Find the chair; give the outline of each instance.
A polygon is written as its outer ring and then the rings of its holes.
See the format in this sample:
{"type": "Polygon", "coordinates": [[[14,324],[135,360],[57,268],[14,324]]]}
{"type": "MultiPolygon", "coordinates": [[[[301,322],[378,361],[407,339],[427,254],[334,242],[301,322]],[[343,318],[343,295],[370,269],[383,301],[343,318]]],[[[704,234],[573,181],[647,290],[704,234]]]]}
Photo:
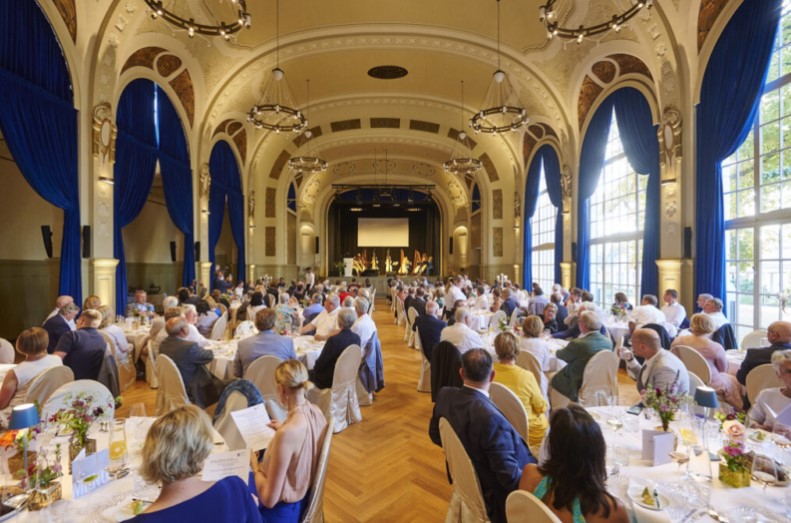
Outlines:
{"type": "Polygon", "coordinates": [[[137,376],[137,370],[133,361],[133,355],[127,353],[126,361],[122,363],[115,341],[110,335],[103,331],[99,331],[104,338],[112,353],[116,363],[118,374],[118,383],[120,391],[122,392],[131,387],[136,382],[137,376]]]}
{"type": "Polygon", "coordinates": [[[422,341],[420,337],[419,331],[416,327],[415,336],[415,348],[419,350],[421,354],[421,366],[417,390],[419,392],[431,392],[431,365],[426,356],[422,345],[422,341]]]}
{"type": "Polygon", "coordinates": [[[672,340],[667,330],[664,325],[653,323],[645,324],[642,328],[650,329],[655,331],[659,337],[660,341],[660,346],[666,350],[670,350],[672,340]]]}
{"type": "Polygon", "coordinates": [[[247,445],[236,424],[231,414],[232,412],[245,409],[263,403],[261,395],[253,383],[247,380],[241,379],[231,383],[223,390],[213,417],[213,426],[222,436],[230,451],[244,449],[247,445]]]}
{"type": "Polygon", "coordinates": [[[501,383],[493,382],[490,385],[489,395],[491,400],[503,414],[526,443],[528,442],[528,438],[529,422],[527,413],[522,403],[515,393],[501,383]]]}
{"type": "Polygon", "coordinates": [[[624,336],[618,336],[616,340],[613,341],[615,341],[615,345],[613,351],[614,353],[620,357],[620,354],[624,344],[624,336]]]}
{"type": "Polygon", "coordinates": [[[396,305],[396,312],[397,314],[395,323],[398,325],[403,325],[406,321],[405,313],[402,300],[396,293],[395,297],[396,305]]]}
{"type": "Polygon", "coordinates": [[[321,450],[318,458],[315,473],[311,485],[308,504],[300,523],[323,523],[324,519],[323,510],[323,500],[324,488],[335,420],[330,417],[326,428],[321,450]]]}
{"type": "Polygon", "coordinates": [[[455,345],[448,341],[440,341],[432,351],[431,363],[430,367],[431,371],[431,388],[432,402],[436,402],[436,397],[442,387],[447,386],[462,387],[463,383],[459,371],[462,365],[460,352],[455,345]]]}
{"type": "Polygon", "coordinates": [[[370,301],[368,315],[372,315],[375,309],[376,288],[373,288],[370,294],[370,301]]]}
{"type": "Polygon", "coordinates": [[[15,351],[13,345],[7,340],[3,338],[0,338],[0,364],[13,364],[15,359],[15,351]]]}
{"type": "Polygon", "coordinates": [[[44,405],[49,398],[57,389],[66,384],[74,381],[74,375],[72,370],[64,365],[52,367],[45,370],[34,377],[29,386],[26,394],[25,403],[29,403],[36,402],[40,405],[44,405]]]}
{"type": "Polygon", "coordinates": [[[374,392],[380,392],[384,386],[383,367],[383,358],[381,352],[381,344],[378,337],[378,333],[374,332],[366,346],[362,354],[361,364],[358,372],[357,389],[357,395],[360,406],[368,406],[373,404],[374,392]]]}
{"type": "Polygon", "coordinates": [[[489,322],[489,326],[495,329],[499,328],[500,322],[508,319],[505,311],[499,310],[493,314],[490,318],[489,322]]]}
{"type": "Polygon", "coordinates": [[[322,411],[327,419],[335,418],[334,432],[340,432],[353,423],[358,423],[362,421],[356,389],[359,368],[362,356],[360,347],[355,344],[347,347],[336,361],[332,387],[325,389],[314,389],[308,392],[308,400],[317,405],[322,411]]]}
{"type": "Polygon", "coordinates": [[[711,335],[711,340],[723,346],[725,350],[729,350],[738,349],[738,345],[735,336],[733,327],[730,323],[726,323],[711,335]]]}
{"type": "Polygon", "coordinates": [[[439,421],[440,436],[443,450],[448,467],[448,471],[453,481],[453,492],[445,522],[457,521],[467,523],[472,522],[489,522],[479,480],[474,467],[467,453],[458,437],[448,421],[443,417],[439,421]]]}
{"type": "Polygon", "coordinates": [[[213,325],[211,330],[210,339],[215,340],[221,340],[224,338],[228,323],[227,315],[222,315],[217,319],[213,325]]]}
{"type": "Polygon", "coordinates": [[[688,371],[695,374],[702,380],[705,385],[709,385],[711,382],[711,370],[708,364],[701,354],[689,346],[677,345],[672,351],[682,360],[688,371]]]}
{"type": "Polygon", "coordinates": [[[190,404],[190,401],[181,375],[174,361],[169,357],[163,354],[159,354],[156,359],[156,370],[159,383],[159,387],[157,391],[156,406],[156,417],[164,414],[180,406],[190,404]]]}
{"type": "Polygon", "coordinates": [[[512,313],[510,319],[509,325],[512,329],[517,325],[519,317],[519,314],[521,310],[519,307],[516,307],[512,313]]]}
{"type": "Polygon", "coordinates": [[[523,490],[514,490],[508,497],[506,501],[506,515],[508,523],[519,523],[528,521],[531,523],[561,523],[561,521],[543,502],[531,493],[523,490]]]}
{"type": "Polygon", "coordinates": [[[533,354],[525,350],[520,350],[520,351],[516,359],[516,365],[532,373],[543,394],[547,396],[547,378],[543,371],[541,364],[533,354]]]}
{"type": "Polygon", "coordinates": [[[740,348],[744,350],[754,348],[764,347],[769,345],[767,336],[769,335],[766,329],[757,329],[747,334],[741,341],[740,348]]]}
{"type": "Polygon", "coordinates": [[[147,353],[145,363],[145,373],[146,381],[152,389],[157,389],[159,385],[156,369],[156,359],[157,355],[155,354],[153,340],[149,339],[147,346],[147,353]]]}
{"type": "Polygon", "coordinates": [[[620,363],[619,357],[609,350],[605,350],[597,353],[588,361],[584,370],[582,384],[579,393],[580,401],[584,402],[589,405],[594,404],[598,391],[604,391],[608,393],[613,397],[618,398],[618,371],[620,363]]]}
{"type": "Polygon", "coordinates": [[[768,388],[779,387],[783,387],[782,381],[778,378],[773,366],[770,364],[763,364],[757,366],[750,371],[746,377],[745,384],[748,398],[751,404],[755,404],[756,398],[761,391],[768,388]]]}
{"type": "Polygon", "coordinates": [[[417,311],[414,307],[410,307],[407,314],[406,335],[406,340],[409,347],[416,348],[414,339],[415,333],[412,327],[418,315],[417,311]]]}
{"type": "Polygon", "coordinates": [[[250,364],[244,374],[244,379],[250,381],[257,387],[263,398],[263,401],[269,414],[270,418],[280,421],[285,420],[288,411],[279,404],[276,386],[275,371],[277,366],[283,361],[272,355],[266,355],[258,358],[250,364]]]}
{"type": "Polygon", "coordinates": [[[234,332],[234,339],[242,339],[254,334],[257,332],[254,322],[249,320],[246,320],[239,323],[236,328],[234,332]]]}
{"type": "Polygon", "coordinates": [[[705,386],[704,382],[698,377],[695,373],[688,371],[689,381],[689,394],[693,396],[697,388],[700,387],[705,386]]]}
{"type": "Polygon", "coordinates": [[[101,407],[103,411],[95,420],[100,421],[113,420],[115,412],[115,403],[113,395],[107,388],[97,381],[91,380],[77,380],[66,383],[55,390],[42,406],[41,419],[48,419],[60,410],[71,408],[71,403],[80,395],[89,396],[93,398],[92,403],[92,407],[101,407]]]}

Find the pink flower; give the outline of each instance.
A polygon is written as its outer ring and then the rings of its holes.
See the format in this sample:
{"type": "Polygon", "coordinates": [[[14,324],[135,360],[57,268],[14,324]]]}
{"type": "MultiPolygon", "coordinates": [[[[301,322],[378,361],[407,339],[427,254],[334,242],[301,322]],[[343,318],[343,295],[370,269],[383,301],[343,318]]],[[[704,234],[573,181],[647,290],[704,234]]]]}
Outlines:
{"type": "Polygon", "coordinates": [[[745,428],[743,424],[738,421],[734,420],[728,420],[723,423],[722,429],[725,435],[728,440],[736,442],[742,442],[744,437],[745,432],[745,428]]]}

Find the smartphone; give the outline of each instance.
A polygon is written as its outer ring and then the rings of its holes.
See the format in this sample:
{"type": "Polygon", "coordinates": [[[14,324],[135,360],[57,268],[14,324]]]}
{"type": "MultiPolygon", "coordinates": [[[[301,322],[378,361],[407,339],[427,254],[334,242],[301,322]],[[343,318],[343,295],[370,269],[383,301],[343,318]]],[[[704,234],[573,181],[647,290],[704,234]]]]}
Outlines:
{"type": "Polygon", "coordinates": [[[643,408],[642,405],[638,404],[628,408],[626,412],[633,415],[638,415],[642,412],[643,408]]]}

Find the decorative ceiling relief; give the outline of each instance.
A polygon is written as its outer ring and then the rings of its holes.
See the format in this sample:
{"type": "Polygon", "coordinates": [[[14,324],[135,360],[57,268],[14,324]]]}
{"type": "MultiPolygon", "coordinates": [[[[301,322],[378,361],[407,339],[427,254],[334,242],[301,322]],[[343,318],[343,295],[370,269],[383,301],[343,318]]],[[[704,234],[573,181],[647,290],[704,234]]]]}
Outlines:
{"type": "Polygon", "coordinates": [[[491,183],[499,181],[499,176],[495,166],[493,162],[487,153],[483,153],[479,158],[481,161],[491,183]]]}
{"type": "Polygon", "coordinates": [[[188,70],[184,69],[181,73],[172,80],[169,83],[174,90],[182,105],[187,115],[191,126],[193,125],[195,113],[195,101],[194,88],[190,74],[188,70]]]}
{"type": "Polygon", "coordinates": [[[64,22],[74,43],[76,43],[77,29],[77,18],[76,13],[75,0],[52,0],[57,10],[64,22]]]}
{"type": "Polygon", "coordinates": [[[529,126],[524,135],[523,142],[523,161],[525,164],[525,169],[527,168],[526,164],[530,160],[533,150],[538,142],[546,137],[550,137],[559,141],[558,135],[553,128],[546,124],[542,123],[537,123],[529,126]]]}
{"type": "Polygon", "coordinates": [[[467,196],[465,191],[456,181],[452,180],[448,182],[448,190],[455,207],[458,208],[467,206],[467,196]]]}
{"type": "Polygon", "coordinates": [[[590,73],[585,75],[580,90],[578,98],[578,125],[581,130],[590,111],[599,96],[607,86],[611,85],[624,76],[632,74],[642,76],[653,84],[653,77],[647,65],[640,59],[634,56],[626,54],[613,54],[593,64],[590,69],[590,73]]]}
{"type": "Polygon", "coordinates": [[[223,132],[230,136],[237,148],[242,164],[246,164],[247,142],[247,133],[243,123],[237,120],[231,119],[226,119],[217,126],[212,133],[212,137],[223,132]]]}
{"type": "Polygon", "coordinates": [[[730,0],[701,0],[698,18],[698,30],[697,45],[698,53],[702,48],[704,43],[719,16],[722,12],[730,0]]]}
{"type": "Polygon", "coordinates": [[[271,169],[269,177],[276,180],[280,178],[281,173],[285,167],[288,162],[290,155],[288,151],[284,149],[278,156],[271,169]]]}
{"type": "Polygon", "coordinates": [[[502,189],[495,189],[492,193],[492,205],[493,219],[498,220],[503,219],[503,193],[502,189]]]}
{"type": "Polygon", "coordinates": [[[94,108],[93,127],[93,155],[98,158],[103,162],[108,162],[113,163],[115,160],[115,152],[117,132],[117,128],[113,120],[113,113],[109,103],[103,103],[98,105],[94,108]]]}

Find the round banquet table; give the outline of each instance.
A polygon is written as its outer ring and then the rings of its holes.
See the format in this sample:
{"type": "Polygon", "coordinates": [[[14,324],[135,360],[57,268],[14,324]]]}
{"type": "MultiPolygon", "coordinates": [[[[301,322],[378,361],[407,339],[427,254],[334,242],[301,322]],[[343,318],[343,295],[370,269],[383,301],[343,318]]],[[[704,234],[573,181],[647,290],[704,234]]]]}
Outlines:
{"type": "MultiPolygon", "coordinates": [[[[207,366],[211,373],[218,378],[222,380],[230,380],[234,378],[233,371],[233,362],[236,356],[238,340],[217,341],[210,341],[206,348],[214,352],[214,358],[207,366]]],[[[324,345],[324,341],[316,341],[312,335],[301,335],[293,338],[295,351],[299,360],[310,370],[314,367],[315,363],[319,356],[324,345]]]]}

